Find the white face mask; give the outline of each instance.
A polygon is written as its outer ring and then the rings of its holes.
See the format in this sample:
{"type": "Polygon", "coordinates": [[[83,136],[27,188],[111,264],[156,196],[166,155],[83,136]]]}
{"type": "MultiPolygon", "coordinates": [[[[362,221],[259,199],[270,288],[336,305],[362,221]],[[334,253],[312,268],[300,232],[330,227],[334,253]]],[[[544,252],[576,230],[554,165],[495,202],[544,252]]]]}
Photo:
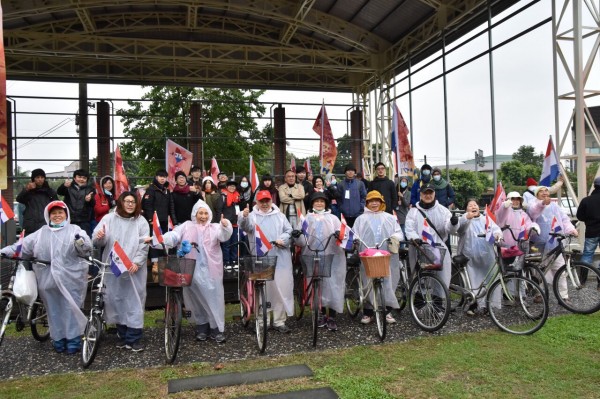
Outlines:
{"type": "Polygon", "coordinates": [[[248,182],[241,182],[240,185],[242,188],[247,188],[248,186],[248,182]]]}
{"type": "Polygon", "coordinates": [[[433,178],[435,181],[440,181],[441,177],[440,175],[434,175],[433,178]]]}
{"type": "Polygon", "coordinates": [[[404,182],[404,181],[400,183],[400,185],[402,188],[406,188],[407,186],[407,182],[404,182]]]}
{"type": "Polygon", "coordinates": [[[422,171],[422,174],[426,176],[430,175],[431,171],[427,169],[426,169],[422,171]]]}

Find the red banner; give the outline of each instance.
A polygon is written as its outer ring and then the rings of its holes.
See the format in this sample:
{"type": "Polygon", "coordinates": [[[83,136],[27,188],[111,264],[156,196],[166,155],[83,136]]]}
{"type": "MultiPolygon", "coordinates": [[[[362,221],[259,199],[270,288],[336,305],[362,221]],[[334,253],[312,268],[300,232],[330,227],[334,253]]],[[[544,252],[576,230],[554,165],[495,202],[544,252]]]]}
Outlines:
{"type": "Polygon", "coordinates": [[[119,146],[117,146],[115,153],[114,182],[115,180],[115,195],[118,199],[121,193],[130,190],[128,180],[124,169],[123,164],[122,158],[119,146]]]}
{"type": "Polygon", "coordinates": [[[317,117],[313,126],[313,130],[321,137],[319,157],[321,166],[321,174],[326,174],[332,172],[337,156],[337,150],[331,127],[326,112],[325,106],[323,105],[317,117]]]}
{"type": "Polygon", "coordinates": [[[188,176],[192,165],[193,153],[188,150],[184,147],[171,140],[166,140],[166,169],[168,173],[168,181],[171,188],[175,187],[175,175],[178,171],[182,171],[188,176]]]}
{"type": "Polygon", "coordinates": [[[401,113],[396,104],[394,104],[393,109],[391,140],[391,149],[395,156],[394,157],[395,169],[398,176],[414,177],[415,164],[408,137],[409,131],[401,113]]]}
{"type": "MultiPolygon", "coordinates": [[[[0,42],[0,189],[7,189],[7,172],[8,174],[7,161],[8,150],[7,143],[7,126],[6,103],[6,67],[5,58],[4,43],[2,39],[0,42]]],[[[3,38],[3,13],[0,5],[0,33],[3,38]]]]}

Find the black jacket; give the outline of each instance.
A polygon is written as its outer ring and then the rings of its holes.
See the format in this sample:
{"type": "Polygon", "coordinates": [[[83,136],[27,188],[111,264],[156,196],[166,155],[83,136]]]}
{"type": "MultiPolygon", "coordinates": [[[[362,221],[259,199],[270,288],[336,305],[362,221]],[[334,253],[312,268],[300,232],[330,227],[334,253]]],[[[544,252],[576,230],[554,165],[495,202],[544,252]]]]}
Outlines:
{"type": "Polygon", "coordinates": [[[154,212],[156,211],[162,232],[166,234],[168,227],[168,217],[171,216],[173,224],[177,224],[178,222],[175,212],[172,194],[168,188],[169,183],[167,181],[162,187],[155,178],[146,191],[142,200],[142,208],[144,216],[149,223],[152,223],[154,212]]]}
{"type": "Polygon", "coordinates": [[[387,177],[375,177],[369,184],[368,191],[377,191],[382,194],[385,200],[386,212],[392,214],[394,209],[398,206],[398,194],[394,182],[387,177]]]}
{"type": "Polygon", "coordinates": [[[600,237],[600,189],[597,185],[590,196],[583,198],[578,207],[576,217],[577,215],[578,220],[582,221],[586,224],[585,238],[593,238],[600,237]]]}
{"type": "Polygon", "coordinates": [[[70,223],[74,224],[83,223],[89,223],[92,219],[94,214],[95,194],[95,190],[91,185],[80,186],[73,180],[71,184],[68,188],[63,183],[57,190],[57,194],[64,196],[64,201],[68,206],[70,214],[70,223]],[[85,196],[92,192],[91,201],[85,201],[85,196]]]}
{"type": "Polygon", "coordinates": [[[193,207],[197,201],[201,198],[200,194],[196,192],[189,191],[185,193],[174,190],[171,194],[173,201],[174,210],[175,214],[175,218],[173,221],[174,224],[180,224],[186,221],[191,220],[191,214],[193,207]]]}
{"type": "Polygon", "coordinates": [[[51,202],[58,199],[56,192],[52,188],[51,189],[46,181],[43,186],[32,190],[28,190],[25,188],[20,192],[16,199],[19,203],[24,204],[26,208],[23,213],[23,219],[20,223],[25,232],[26,235],[33,233],[46,224],[44,217],[44,208],[51,202]]]}
{"type": "Polygon", "coordinates": [[[305,180],[303,180],[300,184],[302,185],[305,193],[304,202],[305,208],[307,212],[310,207],[310,197],[314,191],[314,187],[313,186],[309,181],[305,180]]]}

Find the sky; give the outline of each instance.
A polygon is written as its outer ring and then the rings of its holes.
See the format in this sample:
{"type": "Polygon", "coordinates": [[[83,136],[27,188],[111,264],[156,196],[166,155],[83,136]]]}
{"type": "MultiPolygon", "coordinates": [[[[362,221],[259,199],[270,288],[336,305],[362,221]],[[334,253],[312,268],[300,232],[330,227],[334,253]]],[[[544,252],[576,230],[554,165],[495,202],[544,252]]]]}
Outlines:
{"type": "MultiPolygon", "coordinates": [[[[553,60],[551,22],[547,24],[495,51],[493,56],[495,103],[496,141],[497,154],[512,154],[522,145],[531,145],[541,152],[545,150],[549,135],[555,135],[554,113],[553,60]]],[[[36,100],[16,98],[17,121],[16,128],[18,137],[47,135],[51,137],[65,137],[60,140],[18,139],[16,158],[21,159],[40,159],[40,161],[19,161],[18,165],[25,171],[41,166],[48,172],[60,171],[78,156],[74,117],[77,107],[78,85],[40,82],[7,81],[7,96],[61,96],[72,100],[36,100]],[[40,111],[47,114],[33,115],[40,111]]],[[[447,111],[449,147],[449,165],[473,158],[474,152],[481,148],[485,155],[492,155],[492,138],[489,70],[488,56],[485,56],[447,75],[447,111]]],[[[347,112],[351,104],[351,94],[318,92],[294,92],[269,90],[260,99],[265,102],[281,103],[286,107],[288,150],[301,159],[318,154],[318,141],[293,140],[299,138],[318,138],[311,130],[321,103],[325,102],[335,138],[339,138],[348,132],[347,112]],[[294,102],[307,105],[286,104],[294,102]]],[[[429,164],[440,165],[446,164],[445,126],[442,78],[412,92],[412,111],[410,106],[407,80],[397,85],[395,95],[402,95],[396,102],[413,134],[413,150],[418,167],[426,156],[429,164]]],[[[543,0],[516,17],[493,30],[492,39],[495,45],[551,15],[551,0],[543,0]]],[[[112,98],[115,109],[126,107],[125,99],[139,99],[144,91],[138,86],[89,84],[88,95],[89,99],[112,98]]],[[[484,35],[447,57],[446,62],[448,69],[488,48],[488,36],[484,35]]],[[[442,72],[441,61],[412,76],[413,87],[442,72]]],[[[566,128],[573,103],[565,101],[559,106],[560,132],[566,128]]],[[[568,78],[559,66],[559,93],[569,91],[568,78]]],[[[600,87],[600,68],[596,66],[587,87],[600,87]]],[[[114,136],[122,136],[122,124],[114,117],[114,136]]],[[[90,137],[96,135],[95,116],[91,116],[89,122],[90,137]]],[[[498,20],[527,2],[523,1],[494,19],[498,20]]],[[[96,155],[95,142],[90,142],[90,159],[96,155]]],[[[600,99],[591,98],[587,105],[600,105],[600,99]]],[[[593,38],[583,42],[586,49],[592,45],[593,38]]],[[[568,154],[572,151],[568,144],[562,154],[568,154]]],[[[262,127],[269,119],[261,119],[258,123],[262,127]]],[[[270,105],[266,105],[268,118],[270,105]]]]}

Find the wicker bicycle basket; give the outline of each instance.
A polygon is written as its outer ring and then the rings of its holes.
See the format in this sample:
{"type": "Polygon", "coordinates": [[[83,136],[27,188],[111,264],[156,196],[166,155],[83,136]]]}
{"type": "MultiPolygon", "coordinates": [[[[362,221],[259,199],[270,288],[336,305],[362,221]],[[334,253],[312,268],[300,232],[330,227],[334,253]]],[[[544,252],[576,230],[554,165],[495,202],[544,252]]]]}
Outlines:
{"type": "Polygon", "coordinates": [[[388,277],[390,274],[390,263],[391,255],[387,255],[373,256],[360,256],[360,258],[364,267],[365,273],[368,278],[375,278],[388,277]]]}
{"type": "Polygon", "coordinates": [[[446,252],[446,248],[438,246],[434,247],[424,242],[417,250],[419,262],[421,269],[428,270],[441,270],[443,266],[444,257],[446,252]]]}
{"type": "Polygon", "coordinates": [[[265,256],[261,257],[251,256],[247,256],[240,259],[240,268],[247,275],[250,280],[258,280],[269,281],[274,279],[275,270],[277,262],[277,256],[265,256]]]}
{"type": "Polygon", "coordinates": [[[301,257],[301,261],[305,277],[309,278],[312,277],[331,277],[331,268],[333,260],[334,255],[304,255],[301,257]]]}
{"type": "Polygon", "coordinates": [[[176,287],[182,287],[191,285],[195,268],[196,260],[192,259],[173,257],[163,257],[158,260],[159,286],[176,287]]]}

